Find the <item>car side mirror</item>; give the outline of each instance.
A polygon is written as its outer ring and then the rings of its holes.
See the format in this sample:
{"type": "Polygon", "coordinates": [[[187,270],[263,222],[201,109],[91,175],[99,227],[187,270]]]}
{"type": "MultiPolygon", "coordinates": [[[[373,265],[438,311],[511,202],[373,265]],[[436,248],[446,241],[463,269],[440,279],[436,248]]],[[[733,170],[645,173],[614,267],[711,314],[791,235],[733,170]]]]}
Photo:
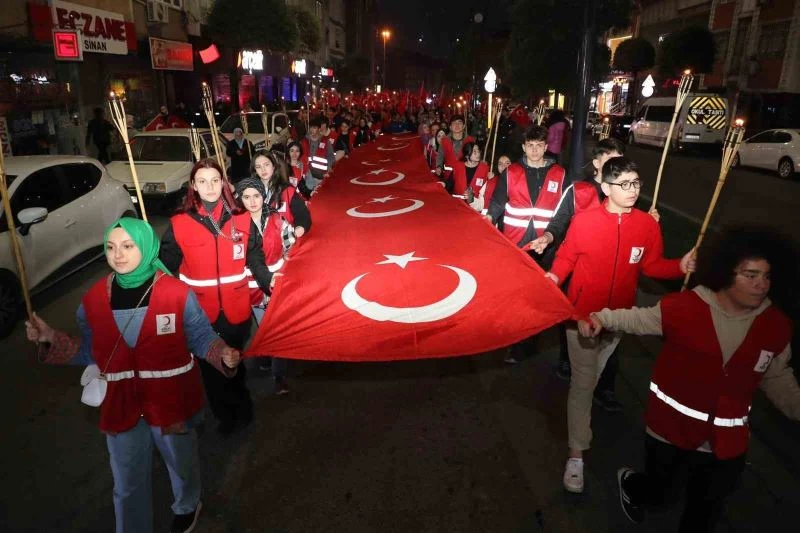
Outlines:
{"type": "Polygon", "coordinates": [[[19,232],[21,235],[25,236],[30,232],[30,227],[43,221],[47,218],[48,214],[47,208],[41,207],[33,207],[21,210],[18,214],[17,217],[20,223],[19,232]]]}

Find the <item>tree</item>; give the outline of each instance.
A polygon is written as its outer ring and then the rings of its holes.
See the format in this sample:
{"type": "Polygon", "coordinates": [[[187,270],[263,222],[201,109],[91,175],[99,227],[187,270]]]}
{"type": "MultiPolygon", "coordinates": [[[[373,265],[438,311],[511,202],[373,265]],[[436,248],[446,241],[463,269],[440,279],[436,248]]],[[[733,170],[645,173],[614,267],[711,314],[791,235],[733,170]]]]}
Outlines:
{"type": "Polygon", "coordinates": [[[676,31],[667,35],[661,44],[658,54],[657,61],[658,69],[663,75],[672,76],[688,68],[695,73],[707,73],[712,72],[716,53],[713,35],[706,27],[690,26],[676,31]]]}
{"type": "MultiPolygon", "coordinates": [[[[524,97],[545,94],[549,88],[564,93],[575,88],[577,78],[575,68],[581,42],[580,22],[576,22],[575,14],[582,12],[585,0],[517,0],[511,10],[511,34],[505,54],[507,78],[518,97],[524,97]]],[[[596,28],[599,35],[611,27],[625,27],[633,4],[631,0],[595,0],[597,4],[596,28]]]]}
{"type": "Polygon", "coordinates": [[[296,26],[298,39],[294,48],[299,52],[309,54],[318,51],[322,43],[322,30],[320,24],[319,19],[306,9],[299,6],[289,6],[288,11],[290,19],[294,21],[296,26]]]}
{"type": "Polygon", "coordinates": [[[618,46],[614,54],[613,61],[613,67],[614,69],[633,73],[633,80],[628,92],[628,98],[626,104],[629,112],[632,112],[632,108],[636,101],[636,96],[631,97],[631,95],[636,95],[638,90],[638,72],[654,67],[655,61],[655,48],[645,38],[633,38],[624,41],[618,46]]]}
{"type": "Polygon", "coordinates": [[[287,52],[291,51],[299,41],[297,24],[291,19],[284,0],[216,0],[208,16],[209,33],[212,37],[233,49],[246,48],[265,48],[276,51],[287,52]]]}

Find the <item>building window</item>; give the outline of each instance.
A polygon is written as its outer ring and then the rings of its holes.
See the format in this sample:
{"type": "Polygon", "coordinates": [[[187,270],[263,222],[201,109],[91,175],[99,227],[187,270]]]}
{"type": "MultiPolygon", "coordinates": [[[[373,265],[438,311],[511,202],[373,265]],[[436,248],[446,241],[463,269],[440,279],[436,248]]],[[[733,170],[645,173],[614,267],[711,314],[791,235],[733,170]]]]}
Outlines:
{"type": "Polygon", "coordinates": [[[760,36],[758,48],[758,54],[759,58],[770,59],[782,59],[785,52],[791,21],[776,23],[762,26],[760,36]]]}
{"type": "MultiPolygon", "coordinates": [[[[752,19],[749,17],[740,19],[737,25],[736,37],[732,56],[734,61],[740,60],[744,57],[749,35],[749,31],[752,19]]],[[[739,69],[732,68],[735,73],[739,69]]]]}

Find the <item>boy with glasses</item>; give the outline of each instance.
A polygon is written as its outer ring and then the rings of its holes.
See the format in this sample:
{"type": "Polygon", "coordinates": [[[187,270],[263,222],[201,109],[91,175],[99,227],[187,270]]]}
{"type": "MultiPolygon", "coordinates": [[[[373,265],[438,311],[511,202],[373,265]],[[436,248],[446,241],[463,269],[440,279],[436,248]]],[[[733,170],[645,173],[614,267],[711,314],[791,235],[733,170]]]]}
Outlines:
{"type": "MultiPolygon", "coordinates": [[[[676,279],[695,268],[694,250],[690,251],[682,259],[668,260],[663,257],[663,243],[659,226],[652,216],[635,208],[641,186],[636,163],[624,157],[609,158],[602,168],[602,192],[607,196],[601,207],[580,213],[574,217],[563,243],[558,250],[551,271],[545,275],[559,285],[572,273],[567,296],[575,307],[577,316],[584,317],[602,309],[628,308],[635,304],[639,273],[655,278],[676,279]]],[[[621,334],[608,334],[589,339],[579,337],[577,329],[573,327],[567,330],[567,343],[572,372],[568,400],[568,437],[569,455],[563,480],[565,490],[575,493],[583,493],[583,452],[590,448],[592,434],[590,428],[592,396],[599,377],[609,357],[621,339],[621,334]]]]}

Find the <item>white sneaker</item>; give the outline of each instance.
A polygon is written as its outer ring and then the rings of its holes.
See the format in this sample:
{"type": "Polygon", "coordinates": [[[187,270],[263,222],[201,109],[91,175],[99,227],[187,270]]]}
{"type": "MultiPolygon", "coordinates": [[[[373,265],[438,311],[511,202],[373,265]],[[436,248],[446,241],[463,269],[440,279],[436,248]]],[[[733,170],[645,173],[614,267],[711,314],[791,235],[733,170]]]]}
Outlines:
{"type": "Polygon", "coordinates": [[[583,465],[584,467],[583,459],[577,458],[569,458],[566,464],[563,480],[564,489],[572,493],[582,493],[584,488],[583,465]]]}

